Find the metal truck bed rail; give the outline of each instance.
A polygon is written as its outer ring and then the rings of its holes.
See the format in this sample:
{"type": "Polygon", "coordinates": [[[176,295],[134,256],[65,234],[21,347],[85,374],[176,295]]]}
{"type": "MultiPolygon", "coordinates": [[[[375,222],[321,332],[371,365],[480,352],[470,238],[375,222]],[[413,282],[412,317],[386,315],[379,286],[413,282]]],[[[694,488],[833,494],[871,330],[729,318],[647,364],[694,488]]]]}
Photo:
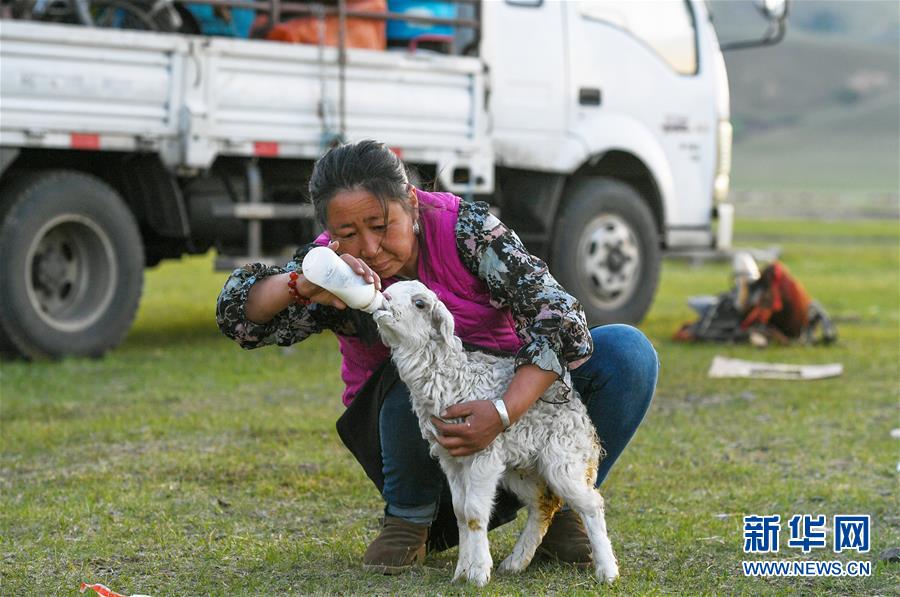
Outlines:
{"type": "Polygon", "coordinates": [[[256,40],[240,40],[4,20],[0,33],[0,60],[3,64],[0,97],[0,144],[7,146],[157,152],[168,168],[209,168],[218,156],[247,156],[316,159],[335,138],[377,138],[402,151],[408,162],[435,163],[447,188],[460,192],[486,190],[493,184],[493,166],[486,130],[482,65],[477,58],[437,54],[348,49],[345,67],[339,65],[340,49],[256,40]],[[465,184],[453,183],[452,172],[462,166],[473,173],[465,184]],[[341,130],[339,112],[341,97],[346,101],[345,130],[341,130]]]}

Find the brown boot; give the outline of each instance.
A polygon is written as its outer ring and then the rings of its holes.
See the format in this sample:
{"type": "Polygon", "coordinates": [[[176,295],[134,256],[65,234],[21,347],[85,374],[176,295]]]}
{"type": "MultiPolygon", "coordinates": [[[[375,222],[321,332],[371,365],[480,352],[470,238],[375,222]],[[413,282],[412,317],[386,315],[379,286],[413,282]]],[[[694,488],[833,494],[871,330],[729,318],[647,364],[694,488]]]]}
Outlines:
{"type": "Polygon", "coordinates": [[[426,551],[426,542],[430,525],[421,525],[409,522],[401,518],[386,516],[380,534],[368,547],[363,558],[363,568],[369,571],[389,575],[399,574],[420,563],[424,560],[426,551]]]}
{"type": "Polygon", "coordinates": [[[557,512],[535,555],[554,561],[566,563],[581,567],[587,567],[592,565],[592,551],[588,537],[579,514],[571,509],[557,512]]]}

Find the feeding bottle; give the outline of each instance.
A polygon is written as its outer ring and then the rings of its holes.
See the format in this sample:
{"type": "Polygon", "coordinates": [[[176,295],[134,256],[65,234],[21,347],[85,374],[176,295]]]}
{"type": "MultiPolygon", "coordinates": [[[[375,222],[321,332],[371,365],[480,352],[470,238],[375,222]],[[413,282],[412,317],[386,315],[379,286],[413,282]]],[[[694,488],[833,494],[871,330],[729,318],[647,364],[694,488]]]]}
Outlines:
{"type": "Polygon", "coordinates": [[[374,283],[367,283],[362,276],[353,271],[351,267],[332,250],[323,246],[319,246],[310,250],[304,258],[302,264],[303,275],[311,282],[327,290],[338,297],[349,307],[372,313],[380,307],[383,301],[383,296],[375,287],[374,283]]]}

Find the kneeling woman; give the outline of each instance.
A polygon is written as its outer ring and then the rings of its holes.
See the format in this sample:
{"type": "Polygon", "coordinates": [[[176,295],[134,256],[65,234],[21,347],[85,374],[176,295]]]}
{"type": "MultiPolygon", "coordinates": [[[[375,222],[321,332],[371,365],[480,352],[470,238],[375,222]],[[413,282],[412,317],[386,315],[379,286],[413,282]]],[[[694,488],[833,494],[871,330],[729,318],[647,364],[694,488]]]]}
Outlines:
{"type": "MultiPolygon", "coordinates": [[[[503,399],[507,413],[503,413],[490,401],[473,401],[452,407],[446,417],[466,419],[464,424],[438,424],[439,442],[455,456],[470,455],[486,447],[505,429],[504,414],[512,426],[555,380],[562,379],[579,391],[607,454],[598,467],[599,486],[643,419],[654,391],[658,370],[657,354],[641,332],[627,325],[610,325],[588,329],[581,305],[558,284],[543,262],[529,253],[515,234],[489,213],[486,204],[466,202],[449,193],[428,193],[411,186],[401,160],[381,143],[365,141],[332,149],[317,162],[308,187],[318,220],[326,231],[313,242],[300,248],[284,268],[249,264],[231,274],[217,301],[217,321],[221,331],[247,349],[269,344],[290,345],[327,328],[337,335],[342,355],[343,401],[348,408],[338,422],[339,434],[380,490],[386,503],[384,527],[363,556],[364,567],[382,573],[400,573],[423,558],[427,548],[438,550],[457,544],[457,529],[445,480],[436,460],[431,459],[410,406],[408,391],[391,366],[388,349],[379,341],[371,315],[348,309],[336,296],[304,279],[300,265],[306,252],[315,245],[328,245],[359,273],[382,289],[399,280],[418,279],[439,296],[454,316],[456,334],[471,348],[516,355],[517,371],[503,399]]],[[[537,554],[574,564],[591,564],[589,543],[577,514],[564,508],[555,518],[537,554]]],[[[500,495],[492,519],[492,528],[514,518],[518,505],[509,495],[500,495]]]]}

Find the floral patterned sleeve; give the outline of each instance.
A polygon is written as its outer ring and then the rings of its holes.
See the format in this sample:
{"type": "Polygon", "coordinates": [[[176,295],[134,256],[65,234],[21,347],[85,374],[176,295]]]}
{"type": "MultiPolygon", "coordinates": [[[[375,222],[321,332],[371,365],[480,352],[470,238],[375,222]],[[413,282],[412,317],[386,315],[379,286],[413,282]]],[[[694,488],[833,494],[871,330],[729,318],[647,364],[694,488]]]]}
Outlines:
{"type": "Polygon", "coordinates": [[[564,290],[549,272],[546,263],[530,254],[516,234],[489,212],[487,204],[480,202],[461,202],[456,230],[458,251],[465,266],[488,285],[492,305],[499,308],[510,307],[519,336],[525,343],[517,355],[516,367],[532,363],[544,370],[554,372],[569,385],[568,370],[576,367],[588,359],[593,351],[593,343],[583,310],[579,302],[564,290]]]}
{"type": "Polygon", "coordinates": [[[340,334],[354,336],[355,331],[346,311],[339,310],[332,307],[316,304],[308,306],[292,304],[264,325],[247,320],[245,313],[245,305],[253,284],[263,278],[291,271],[301,271],[300,265],[304,256],[315,245],[311,243],[298,249],[292,259],[285,266],[269,266],[259,263],[251,263],[235,270],[227,280],[217,300],[216,319],[219,328],[225,335],[239,343],[242,348],[250,349],[273,344],[287,346],[300,341],[312,334],[328,329],[340,334]]]}

